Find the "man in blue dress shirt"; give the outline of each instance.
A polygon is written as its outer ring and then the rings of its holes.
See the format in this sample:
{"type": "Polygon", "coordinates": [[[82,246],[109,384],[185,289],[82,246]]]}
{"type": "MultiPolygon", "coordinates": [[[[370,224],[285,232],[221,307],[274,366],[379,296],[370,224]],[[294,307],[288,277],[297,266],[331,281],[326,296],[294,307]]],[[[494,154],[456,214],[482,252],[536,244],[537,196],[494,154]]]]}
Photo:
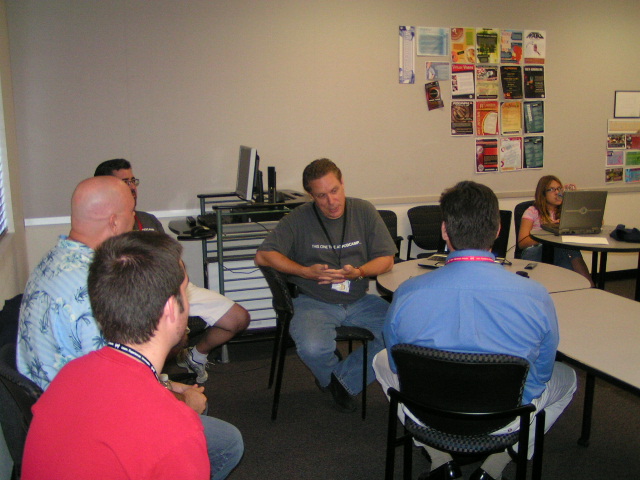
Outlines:
{"type": "MultiPolygon", "coordinates": [[[[522,402],[535,404],[538,410],[546,409],[545,433],[570,402],[576,389],[576,375],[571,368],[555,361],[559,337],[556,313],[551,297],[543,286],[533,280],[513,274],[494,262],[495,258],[490,249],[499,232],[500,224],[498,201],[491,188],[466,180],[445,191],[440,200],[443,215],[442,234],[451,252],[445,266],[433,272],[413,278],[402,284],[395,294],[385,322],[383,333],[387,350],[381,351],[374,360],[374,368],[385,393],[390,386],[399,389],[394,360],[387,352],[396,344],[405,343],[458,352],[508,354],[528,359],[530,366],[525,385],[522,402]]],[[[431,459],[431,472],[421,474],[420,479],[453,479],[461,477],[460,469],[449,454],[424,445],[431,459]]],[[[498,480],[511,458],[505,451],[490,456],[471,476],[471,480],[498,480]]],[[[529,441],[533,446],[533,433],[529,441]]]]}

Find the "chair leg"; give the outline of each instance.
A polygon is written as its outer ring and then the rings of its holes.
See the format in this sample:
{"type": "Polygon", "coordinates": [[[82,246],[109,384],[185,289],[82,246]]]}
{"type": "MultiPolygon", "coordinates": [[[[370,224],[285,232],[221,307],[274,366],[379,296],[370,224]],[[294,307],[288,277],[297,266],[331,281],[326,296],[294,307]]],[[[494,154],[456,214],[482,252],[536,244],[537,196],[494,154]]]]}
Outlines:
{"type": "Polygon", "coordinates": [[[271,363],[270,368],[270,372],[268,384],[268,388],[272,388],[275,375],[276,367],[278,360],[278,354],[281,344],[284,340],[282,337],[282,328],[279,322],[277,322],[276,331],[272,353],[271,363]]]}
{"type": "Polygon", "coordinates": [[[363,373],[362,375],[363,381],[361,397],[362,395],[362,411],[361,415],[363,420],[367,419],[366,418],[366,407],[367,385],[367,373],[368,367],[367,363],[368,353],[368,341],[364,339],[363,344],[363,373]]]}
{"type": "Polygon", "coordinates": [[[388,421],[387,444],[385,471],[385,480],[392,480],[394,476],[395,462],[396,437],[397,421],[397,415],[398,401],[391,397],[390,402],[388,421]]]}
{"type": "Polygon", "coordinates": [[[532,480],[541,480],[542,476],[542,461],[544,449],[544,435],[545,419],[546,415],[545,410],[541,410],[536,416],[535,438],[533,462],[532,473],[532,480]]]}
{"type": "Polygon", "coordinates": [[[404,427],[404,435],[402,443],[403,445],[403,480],[412,480],[412,456],[413,452],[412,447],[412,437],[404,427]]]}
{"type": "Polygon", "coordinates": [[[529,439],[529,414],[523,414],[521,417],[520,427],[518,443],[517,463],[516,480],[526,480],[527,468],[528,441],[529,439]]]}
{"type": "Polygon", "coordinates": [[[279,403],[279,399],[282,382],[283,372],[287,346],[286,341],[289,329],[289,324],[287,321],[283,326],[279,341],[277,368],[276,372],[274,393],[271,418],[274,421],[277,417],[279,403]]]}

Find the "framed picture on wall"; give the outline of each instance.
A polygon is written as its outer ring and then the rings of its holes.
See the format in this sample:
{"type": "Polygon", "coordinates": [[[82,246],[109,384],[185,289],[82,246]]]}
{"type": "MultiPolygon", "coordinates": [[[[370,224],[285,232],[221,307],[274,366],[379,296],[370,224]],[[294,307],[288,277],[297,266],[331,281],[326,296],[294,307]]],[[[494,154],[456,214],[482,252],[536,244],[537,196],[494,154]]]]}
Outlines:
{"type": "Polygon", "coordinates": [[[640,118],[640,91],[615,91],[614,114],[614,118],[640,118]]]}

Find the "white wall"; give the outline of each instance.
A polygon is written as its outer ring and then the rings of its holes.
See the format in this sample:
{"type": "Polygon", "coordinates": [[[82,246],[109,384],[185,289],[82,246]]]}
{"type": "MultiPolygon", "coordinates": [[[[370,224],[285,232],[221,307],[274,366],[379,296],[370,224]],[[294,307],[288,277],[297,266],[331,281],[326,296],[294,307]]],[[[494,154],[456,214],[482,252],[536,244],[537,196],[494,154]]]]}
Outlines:
{"type": "MultiPolygon", "coordinates": [[[[640,57],[628,53],[636,42],[640,13],[636,0],[612,0],[608,2],[503,0],[489,2],[437,0],[366,0],[307,2],[296,0],[199,0],[142,2],[138,0],[7,0],[19,143],[26,217],[30,219],[68,215],[68,195],[80,179],[91,175],[97,163],[108,158],[125,157],[134,162],[136,174],[143,179],[141,209],[165,211],[196,207],[195,193],[229,190],[233,187],[238,146],[245,143],[258,148],[264,165],[276,165],[281,188],[298,188],[301,170],[310,160],[324,155],[334,159],[345,171],[351,195],[378,199],[380,203],[411,203],[434,199],[446,185],[465,178],[476,178],[500,193],[528,196],[541,174],[552,173],[585,187],[603,187],[606,125],[613,112],[614,90],[639,90],[640,57]],[[479,175],[473,174],[474,140],[450,137],[448,109],[429,112],[425,104],[423,62],[427,59],[418,56],[416,85],[398,85],[398,25],[497,27],[547,31],[545,171],[479,175]]],[[[443,93],[446,100],[449,87],[443,83],[443,93]]]]}

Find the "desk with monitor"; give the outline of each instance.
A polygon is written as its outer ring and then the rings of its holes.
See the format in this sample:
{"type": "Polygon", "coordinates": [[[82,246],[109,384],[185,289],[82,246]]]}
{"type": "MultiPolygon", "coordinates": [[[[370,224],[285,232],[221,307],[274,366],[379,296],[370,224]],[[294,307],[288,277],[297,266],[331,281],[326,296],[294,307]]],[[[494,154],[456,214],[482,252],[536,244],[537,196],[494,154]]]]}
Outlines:
{"type": "MultiPolygon", "coordinates": [[[[543,255],[542,260],[546,263],[553,263],[553,247],[558,247],[579,250],[592,251],[592,275],[596,284],[599,289],[604,289],[607,259],[608,253],[625,252],[640,252],[640,243],[634,243],[619,241],[609,236],[615,227],[609,226],[603,226],[601,233],[595,234],[574,236],[568,235],[555,235],[542,229],[532,230],[530,234],[532,238],[543,245],[543,255]],[[590,238],[606,240],[607,244],[599,244],[574,242],[571,237],[578,240],[581,238],[590,238]]],[[[636,273],[636,286],[635,299],[640,301],[640,255],[636,273]]]]}

